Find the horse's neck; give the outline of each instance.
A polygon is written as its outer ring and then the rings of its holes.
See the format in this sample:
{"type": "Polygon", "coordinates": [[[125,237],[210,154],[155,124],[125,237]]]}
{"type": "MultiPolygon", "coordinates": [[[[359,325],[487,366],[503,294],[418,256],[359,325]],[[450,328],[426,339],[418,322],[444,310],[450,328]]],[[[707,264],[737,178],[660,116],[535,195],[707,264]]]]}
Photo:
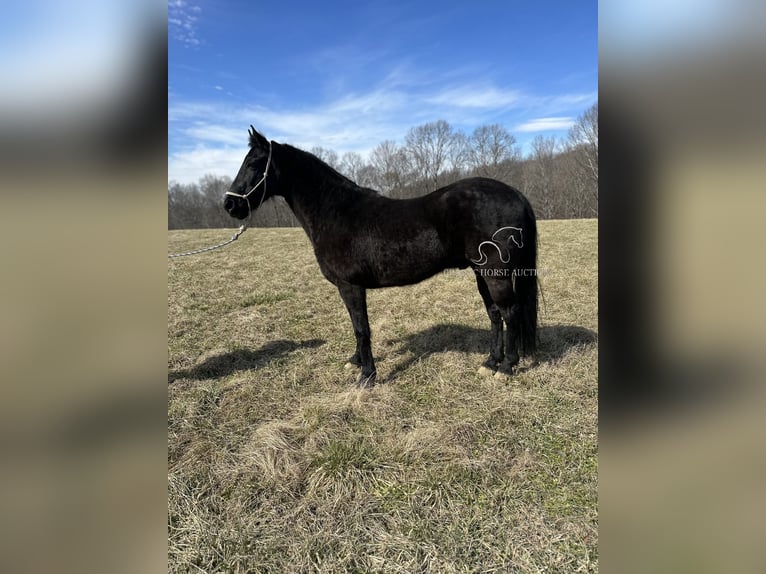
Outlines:
{"type": "Polygon", "coordinates": [[[289,157],[285,163],[288,169],[283,169],[281,177],[285,182],[280,191],[312,242],[315,243],[324,225],[333,223],[332,218],[337,215],[337,205],[353,200],[354,191],[347,182],[333,174],[321,174],[318,181],[311,171],[301,167],[300,162],[301,158],[289,157]]]}

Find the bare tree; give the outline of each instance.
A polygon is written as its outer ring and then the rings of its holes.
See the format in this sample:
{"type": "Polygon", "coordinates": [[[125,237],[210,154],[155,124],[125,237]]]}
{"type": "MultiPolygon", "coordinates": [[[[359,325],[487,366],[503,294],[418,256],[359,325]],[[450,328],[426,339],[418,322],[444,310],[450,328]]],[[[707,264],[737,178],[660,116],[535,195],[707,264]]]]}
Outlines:
{"type": "Polygon", "coordinates": [[[221,177],[209,174],[205,174],[199,181],[198,185],[203,205],[199,215],[200,219],[200,226],[209,228],[223,226],[229,222],[230,218],[223,208],[222,199],[226,191],[230,188],[232,180],[227,176],[221,177]]]}
{"type": "Polygon", "coordinates": [[[175,181],[168,182],[168,229],[179,229],[185,227],[185,223],[188,218],[185,194],[185,186],[175,181]]]}
{"type": "Polygon", "coordinates": [[[568,136],[569,145],[573,153],[574,160],[580,172],[589,180],[588,191],[594,205],[591,210],[591,215],[597,213],[598,207],[598,104],[596,103],[582,114],[570,130],[568,136]]]}
{"type": "Polygon", "coordinates": [[[456,150],[459,146],[458,138],[449,123],[444,120],[440,120],[410,129],[405,139],[405,147],[415,170],[425,182],[427,191],[431,191],[437,188],[440,182],[440,177],[450,166],[456,150]]]}
{"type": "Polygon", "coordinates": [[[200,179],[198,183],[182,184],[170,181],[168,189],[168,221],[170,228],[186,228],[190,229],[212,227],[218,226],[220,222],[218,207],[222,212],[221,203],[222,190],[214,201],[215,191],[219,183],[215,176],[206,176],[200,179]]]}
{"type": "Polygon", "coordinates": [[[339,170],[340,165],[338,153],[333,150],[319,146],[315,146],[311,148],[310,153],[314,155],[318,158],[337,170],[339,170]]]}
{"type": "Polygon", "coordinates": [[[507,181],[509,175],[514,162],[519,162],[521,158],[520,148],[516,145],[516,138],[499,124],[478,126],[470,136],[468,160],[473,172],[478,175],[507,181]]]}
{"type": "Polygon", "coordinates": [[[569,131],[568,137],[570,146],[577,152],[575,157],[583,170],[592,180],[597,186],[598,182],[598,105],[597,103],[583,113],[569,131]]]}
{"type": "Polygon", "coordinates": [[[359,171],[358,171],[356,183],[361,186],[368,188],[373,188],[377,191],[380,191],[377,186],[377,174],[375,169],[370,163],[365,163],[359,171]]]}
{"type": "Polygon", "coordinates": [[[564,180],[563,192],[559,209],[562,218],[578,217],[576,218],[597,216],[597,199],[592,192],[596,188],[592,181],[582,169],[578,162],[577,151],[569,148],[556,158],[557,172],[564,180]]]}
{"type": "Polygon", "coordinates": [[[468,165],[470,153],[470,140],[466,135],[460,132],[454,132],[448,156],[448,165],[450,173],[446,179],[441,183],[446,184],[459,179],[466,173],[466,166],[468,165]]]}
{"type": "Polygon", "coordinates": [[[339,164],[339,171],[344,175],[353,181],[359,184],[360,175],[365,166],[364,158],[358,152],[345,152],[341,158],[339,164]]]}
{"type": "Polygon", "coordinates": [[[554,218],[554,211],[556,191],[554,187],[555,161],[558,144],[555,137],[545,137],[538,134],[531,143],[532,150],[529,158],[525,164],[524,177],[524,189],[533,205],[539,217],[543,219],[554,218]]]}
{"type": "Polygon", "coordinates": [[[409,159],[404,149],[399,146],[393,141],[387,139],[374,148],[370,154],[370,164],[374,171],[374,186],[378,187],[385,195],[398,196],[400,191],[403,187],[408,174],[410,170],[409,159]]]}

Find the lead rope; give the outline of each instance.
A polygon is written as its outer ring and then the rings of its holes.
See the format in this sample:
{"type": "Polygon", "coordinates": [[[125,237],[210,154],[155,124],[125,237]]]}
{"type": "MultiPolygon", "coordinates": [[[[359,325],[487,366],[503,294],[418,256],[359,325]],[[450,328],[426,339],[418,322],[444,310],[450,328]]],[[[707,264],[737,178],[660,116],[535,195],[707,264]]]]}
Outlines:
{"type": "Polygon", "coordinates": [[[240,235],[247,229],[247,226],[243,224],[232,236],[229,240],[219,244],[209,247],[199,249],[191,251],[180,253],[169,254],[168,257],[171,258],[187,256],[201,253],[221,248],[237,240],[240,235]]]}
{"type": "Polygon", "coordinates": [[[265,198],[267,187],[267,178],[272,156],[272,143],[269,141],[269,153],[265,170],[262,178],[245,194],[239,194],[228,191],[224,195],[231,195],[237,197],[244,198],[248,207],[248,212],[247,223],[243,224],[232,236],[228,241],[209,247],[181,253],[169,254],[168,257],[171,258],[187,256],[201,253],[221,248],[237,240],[240,235],[245,231],[254,211],[250,207],[249,195],[252,193],[262,184],[264,189],[258,206],[255,211],[261,206],[265,198]]]}

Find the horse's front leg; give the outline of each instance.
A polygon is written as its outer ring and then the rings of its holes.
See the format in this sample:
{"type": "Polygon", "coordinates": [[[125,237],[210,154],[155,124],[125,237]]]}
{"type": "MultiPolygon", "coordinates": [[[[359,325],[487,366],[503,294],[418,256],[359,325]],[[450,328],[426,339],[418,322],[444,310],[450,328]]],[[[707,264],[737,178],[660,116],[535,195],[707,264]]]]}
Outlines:
{"type": "Polygon", "coordinates": [[[345,365],[346,370],[351,370],[358,369],[362,366],[361,357],[361,352],[359,343],[357,342],[356,350],[355,350],[354,354],[350,357],[345,365]]]}
{"type": "Polygon", "coordinates": [[[366,305],[366,290],[362,287],[346,283],[338,284],[339,292],[348,310],[352,323],[356,340],[357,349],[350,362],[358,358],[361,368],[361,372],[357,379],[357,384],[363,388],[370,388],[375,384],[376,370],[371,349],[371,338],[366,305]]]}

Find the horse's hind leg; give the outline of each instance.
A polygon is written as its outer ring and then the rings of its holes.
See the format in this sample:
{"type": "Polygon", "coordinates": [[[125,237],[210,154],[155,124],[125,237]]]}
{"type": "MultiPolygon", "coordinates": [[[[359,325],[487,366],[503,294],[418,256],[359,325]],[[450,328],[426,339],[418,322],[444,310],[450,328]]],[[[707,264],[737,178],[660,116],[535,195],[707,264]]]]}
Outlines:
{"type": "Polygon", "coordinates": [[[498,373],[509,375],[513,374],[513,368],[518,364],[519,360],[518,348],[520,332],[520,319],[521,305],[514,303],[513,305],[500,307],[500,312],[506,325],[505,334],[505,357],[498,367],[498,373]]]}
{"type": "MultiPolygon", "coordinates": [[[[493,345],[497,345],[500,350],[501,359],[497,367],[498,374],[511,375],[515,366],[519,361],[518,349],[520,334],[520,319],[521,307],[516,303],[512,277],[502,275],[483,278],[486,284],[486,292],[498,318],[499,327],[495,331],[495,324],[493,320],[493,345]],[[505,322],[505,330],[502,329],[502,322],[505,322]],[[499,342],[494,341],[496,335],[499,342]]],[[[485,297],[483,291],[481,296],[485,297]]]]}
{"type": "Polygon", "coordinates": [[[480,370],[487,369],[496,370],[499,364],[503,359],[503,326],[502,317],[500,309],[493,301],[486,283],[483,277],[477,273],[476,275],[477,285],[481,295],[491,323],[491,331],[489,356],[482,366],[480,370]]]}
{"type": "Polygon", "coordinates": [[[353,363],[354,359],[358,358],[361,368],[361,372],[356,382],[362,387],[368,388],[373,386],[376,378],[376,370],[371,348],[371,337],[366,304],[366,290],[362,287],[345,283],[337,286],[349,313],[352,323],[356,340],[356,351],[349,361],[353,363]]]}

